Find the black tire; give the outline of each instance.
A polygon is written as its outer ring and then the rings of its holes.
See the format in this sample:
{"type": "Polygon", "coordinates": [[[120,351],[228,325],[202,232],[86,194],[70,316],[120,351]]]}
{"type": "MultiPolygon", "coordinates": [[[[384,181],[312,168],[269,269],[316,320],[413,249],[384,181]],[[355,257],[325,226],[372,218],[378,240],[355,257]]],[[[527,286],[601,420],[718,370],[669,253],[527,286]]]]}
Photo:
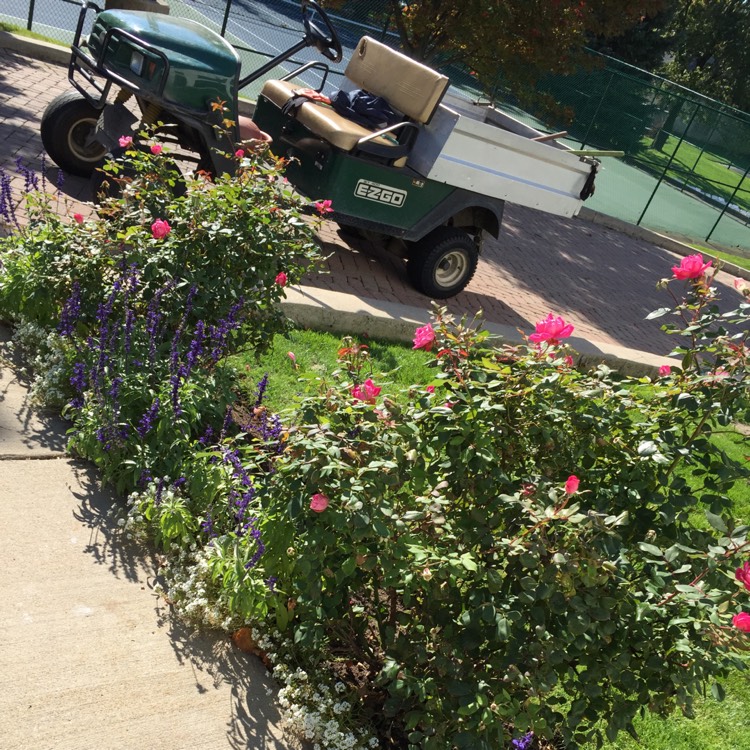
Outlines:
{"type": "Polygon", "coordinates": [[[460,293],[470,282],[476,270],[479,254],[477,246],[471,236],[465,231],[449,227],[438,227],[413,245],[407,264],[407,272],[412,283],[419,291],[434,299],[445,299],[460,293]]]}
{"type": "Polygon", "coordinates": [[[100,111],[95,108],[77,91],[68,91],[53,99],[45,110],[41,122],[41,137],[45,150],[51,159],[65,172],[82,177],[89,177],[105,155],[107,148],[95,141],[89,142],[94,132],[100,111]]]}

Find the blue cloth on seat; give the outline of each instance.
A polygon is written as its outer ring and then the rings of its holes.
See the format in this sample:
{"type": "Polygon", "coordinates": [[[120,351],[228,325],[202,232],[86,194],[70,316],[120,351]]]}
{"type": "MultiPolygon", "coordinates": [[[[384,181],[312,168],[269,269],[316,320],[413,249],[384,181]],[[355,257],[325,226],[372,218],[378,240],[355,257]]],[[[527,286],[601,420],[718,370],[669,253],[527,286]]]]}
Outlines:
{"type": "Polygon", "coordinates": [[[385,99],[361,89],[348,92],[344,91],[338,91],[331,96],[331,104],[337,113],[369,129],[381,129],[402,121],[403,116],[392,109],[385,99]]]}

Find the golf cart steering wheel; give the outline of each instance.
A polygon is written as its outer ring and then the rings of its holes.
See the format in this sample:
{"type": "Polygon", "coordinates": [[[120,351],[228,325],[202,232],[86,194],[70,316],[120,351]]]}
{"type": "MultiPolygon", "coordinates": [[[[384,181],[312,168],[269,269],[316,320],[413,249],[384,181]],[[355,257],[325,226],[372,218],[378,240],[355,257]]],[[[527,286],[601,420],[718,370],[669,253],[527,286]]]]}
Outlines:
{"type": "Polygon", "coordinates": [[[301,6],[306,37],[310,45],[315,47],[322,55],[333,62],[339,62],[343,57],[342,47],[338,36],[325,12],[314,0],[302,0],[301,6]],[[323,23],[323,29],[311,19],[316,11],[323,23]]]}

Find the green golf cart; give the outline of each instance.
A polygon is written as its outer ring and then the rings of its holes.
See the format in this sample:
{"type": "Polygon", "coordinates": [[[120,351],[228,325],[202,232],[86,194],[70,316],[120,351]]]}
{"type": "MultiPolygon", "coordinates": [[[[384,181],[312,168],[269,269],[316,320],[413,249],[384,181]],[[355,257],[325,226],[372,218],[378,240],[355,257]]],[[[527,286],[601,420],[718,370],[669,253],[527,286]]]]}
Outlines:
{"type": "Polygon", "coordinates": [[[313,68],[321,73],[320,92],[330,71],[323,61],[304,64],[281,79],[265,81],[252,120],[239,114],[238,92],[308,46],[316,48],[328,61],[339,62],[343,48],[327,14],[314,0],[301,0],[303,38],[294,46],[243,78],[238,53],[223,37],[196,22],[158,13],[100,9],[90,0],[83,0],[71,55],[68,77],[74,89],[53,100],[42,117],[41,136],[49,156],[64,170],[81,175],[93,174],[107,153],[117,152],[119,136],[136,131],[143,124],[162,123],[159,135],[192,154],[197,168],[215,174],[233,170],[236,162],[228,157],[242,141],[270,138],[274,154],[290,158],[286,176],[301,195],[332,200],[333,221],[379,237],[406,259],[408,276],[416,288],[432,298],[449,298],[464,289],[474,274],[485,236],[499,237],[505,200],[561,215],[573,216],[591,193],[599,162],[555,143],[534,140],[535,131],[518,133],[512,121],[506,129],[468,118],[442,103],[450,82],[446,76],[367,36],[361,39],[346,67],[340,89],[345,92],[364,90],[385,100],[398,115],[396,122],[382,128],[357,122],[310,92],[303,76],[313,68]],[[96,14],[87,39],[82,32],[89,13],[96,14]],[[226,116],[236,124],[228,130],[217,127],[226,116]],[[215,102],[224,101],[225,112],[216,111],[215,102]]]}

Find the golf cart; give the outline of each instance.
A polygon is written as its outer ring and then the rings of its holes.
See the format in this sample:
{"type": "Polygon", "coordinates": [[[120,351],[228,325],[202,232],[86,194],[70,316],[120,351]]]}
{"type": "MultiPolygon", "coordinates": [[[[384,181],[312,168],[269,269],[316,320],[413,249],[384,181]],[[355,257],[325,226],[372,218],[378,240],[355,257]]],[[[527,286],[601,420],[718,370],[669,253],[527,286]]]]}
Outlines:
{"type": "Polygon", "coordinates": [[[61,95],[49,105],[42,119],[42,140],[49,155],[61,168],[79,175],[92,174],[107,152],[117,151],[119,137],[139,123],[165,123],[159,132],[195,154],[198,168],[216,174],[234,169],[236,162],[228,157],[243,140],[270,138],[274,154],[290,157],[286,177],[303,196],[331,199],[333,221],[387,238],[389,248],[406,257],[408,276],[416,288],[432,298],[449,298],[464,289],[474,274],[485,233],[498,238],[505,200],[564,216],[573,216],[592,192],[599,161],[561,146],[468,118],[441,103],[449,84],[449,78],[367,36],[360,40],[346,68],[341,91],[363,90],[381,98],[397,113],[397,122],[384,127],[368,126],[341,113],[315,95],[299,77],[312,67],[322,71],[323,88],[329,68],[322,62],[307,63],[280,80],[265,81],[251,122],[238,114],[238,91],[305,47],[312,46],[333,63],[342,59],[342,45],[326,13],[312,0],[302,0],[303,40],[242,79],[238,54],[224,38],[194,21],[155,13],[117,10],[102,11],[89,0],[83,0],[68,73],[75,90],[61,95]],[[96,12],[91,34],[81,39],[87,13],[96,12]],[[237,124],[227,132],[215,127],[227,116],[237,124]],[[133,96],[139,105],[140,119],[124,103],[133,96]],[[211,104],[222,100],[228,112],[216,112],[211,104]],[[120,91],[110,97],[113,83],[120,91]]]}

